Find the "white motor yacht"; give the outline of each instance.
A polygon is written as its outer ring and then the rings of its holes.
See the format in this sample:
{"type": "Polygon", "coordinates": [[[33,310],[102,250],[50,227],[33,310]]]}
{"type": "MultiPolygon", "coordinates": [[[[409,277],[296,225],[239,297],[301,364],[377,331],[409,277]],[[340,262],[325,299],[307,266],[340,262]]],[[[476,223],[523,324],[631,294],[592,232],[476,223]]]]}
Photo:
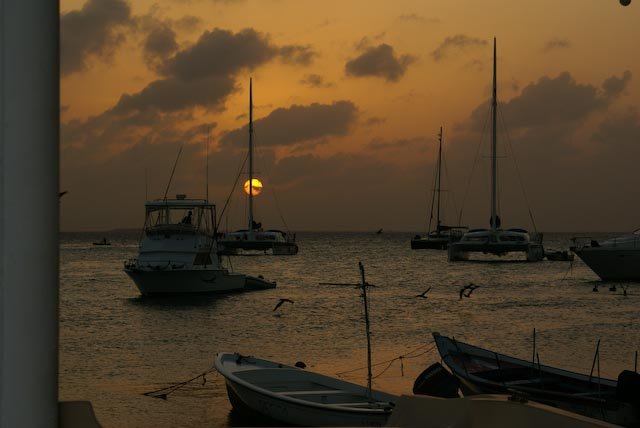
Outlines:
{"type": "Polygon", "coordinates": [[[268,281],[260,277],[253,277],[242,274],[230,272],[222,266],[216,243],[216,222],[215,205],[203,199],[187,199],[185,195],[177,195],[176,199],[164,199],[149,201],[145,203],[146,218],[137,258],[125,262],[124,270],[135,283],[142,295],[181,293],[235,292],[239,291],[274,288],[277,283],[268,281]]]}
{"type": "MultiPolygon", "coordinates": [[[[590,268],[603,280],[640,281],[640,230],[636,230],[633,234],[625,235],[606,240],[600,243],[595,240],[591,240],[589,244],[578,247],[577,245],[571,248],[585,264],[590,268]]],[[[575,243],[577,238],[573,238],[575,243]]]]}

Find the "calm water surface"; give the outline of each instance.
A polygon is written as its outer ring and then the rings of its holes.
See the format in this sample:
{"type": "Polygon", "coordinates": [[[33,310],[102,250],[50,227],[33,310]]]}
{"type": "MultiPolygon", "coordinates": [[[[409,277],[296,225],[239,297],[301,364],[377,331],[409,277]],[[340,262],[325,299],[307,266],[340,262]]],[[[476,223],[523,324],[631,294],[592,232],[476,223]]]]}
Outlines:
{"type": "MultiPolygon", "coordinates": [[[[433,330],[499,352],[530,359],[533,327],[537,328],[537,347],[542,363],[589,373],[597,339],[601,339],[601,369],[604,376],[615,377],[623,368],[633,368],[634,353],[640,346],[638,323],[640,284],[630,284],[628,297],[601,284],[599,293],[591,292],[599,278],[577,259],[571,266],[568,262],[515,263],[447,263],[446,252],[409,249],[410,233],[297,233],[301,253],[294,257],[251,256],[231,258],[235,271],[277,280],[277,289],[216,297],[142,299],[122,269],[123,260],[137,256],[137,234],[110,234],[111,247],[92,246],[103,235],[89,234],[62,234],[61,247],[60,338],[60,398],[91,400],[101,423],[108,427],[221,427],[248,424],[231,415],[223,379],[213,371],[204,385],[197,381],[170,395],[167,401],[143,396],[144,392],[188,379],[210,368],[217,352],[239,352],[290,364],[302,360],[312,370],[331,375],[366,365],[366,344],[359,291],[351,287],[319,285],[319,282],[355,282],[359,280],[358,261],[364,262],[368,281],[379,286],[370,291],[374,364],[429,345],[433,330]],[[482,285],[469,299],[458,300],[459,287],[470,282],[482,285]],[[276,314],[272,310],[280,298],[294,299],[294,305],[284,305],[276,314]],[[433,286],[426,300],[412,297],[433,286]]],[[[402,371],[398,361],[374,381],[374,387],[394,393],[410,393],[414,378],[428,365],[439,359],[435,350],[404,362],[402,371]]],[[[546,235],[545,246],[568,249],[571,235],[546,235]]],[[[367,370],[355,370],[342,378],[364,384],[367,370]]],[[[382,364],[374,369],[374,376],[387,366],[382,364]]]]}

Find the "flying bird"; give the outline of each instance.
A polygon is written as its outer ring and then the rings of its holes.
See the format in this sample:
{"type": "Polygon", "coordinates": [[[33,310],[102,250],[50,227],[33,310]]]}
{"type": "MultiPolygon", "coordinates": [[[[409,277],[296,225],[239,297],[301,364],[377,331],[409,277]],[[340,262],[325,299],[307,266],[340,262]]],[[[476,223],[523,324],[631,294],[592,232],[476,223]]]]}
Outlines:
{"type": "Polygon", "coordinates": [[[413,297],[417,298],[419,297],[422,298],[427,298],[429,297],[425,295],[433,288],[431,287],[429,287],[429,288],[420,294],[419,294],[413,297]]]}
{"type": "Polygon", "coordinates": [[[475,289],[481,287],[478,285],[476,285],[472,283],[469,284],[461,288],[459,292],[459,300],[463,300],[461,299],[464,297],[470,298],[471,294],[475,289]]]}
{"type": "Polygon", "coordinates": [[[295,301],[285,298],[281,298],[274,308],[273,311],[275,311],[286,302],[293,304],[294,302],[295,301]]]}

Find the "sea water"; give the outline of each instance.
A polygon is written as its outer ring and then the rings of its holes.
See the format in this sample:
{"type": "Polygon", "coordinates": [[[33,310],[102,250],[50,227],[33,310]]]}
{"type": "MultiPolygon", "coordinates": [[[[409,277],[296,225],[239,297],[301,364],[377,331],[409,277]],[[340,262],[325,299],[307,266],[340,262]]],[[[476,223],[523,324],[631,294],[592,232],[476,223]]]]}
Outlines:
{"type": "MultiPolygon", "coordinates": [[[[223,427],[262,423],[239,418],[232,413],[223,378],[214,371],[159,400],[142,394],[190,379],[210,369],[217,352],[237,352],[288,364],[303,361],[311,370],[366,385],[366,339],[360,290],[350,286],[319,283],[357,283],[360,279],[358,261],[364,264],[367,281],[377,286],[369,289],[373,358],[374,388],[397,394],[410,394],[416,375],[439,358],[432,342],[432,331],[505,354],[530,360],[533,350],[532,331],[536,328],[536,349],[541,363],[589,374],[599,338],[601,376],[615,378],[622,369],[634,369],[634,352],[640,348],[638,324],[640,284],[629,284],[626,297],[620,284],[604,283],[576,257],[575,262],[448,262],[445,250],[410,250],[410,233],[296,233],[300,251],[296,256],[244,256],[225,259],[235,271],[278,281],[275,289],[220,296],[143,298],[122,269],[124,260],[137,256],[139,233],[109,233],[110,246],[93,246],[103,234],[71,233],[61,234],[60,291],[60,400],[91,400],[100,422],[107,427],[223,427]],[[459,288],[471,282],[481,286],[468,298],[460,299],[459,288]],[[273,310],[281,297],[295,301],[273,310]],[[386,362],[406,353],[418,357],[386,362]],[[414,297],[431,287],[426,299],[414,297]]],[[[572,234],[546,234],[545,247],[568,249],[572,234]]],[[[612,235],[599,234],[597,240],[612,235]]]]}

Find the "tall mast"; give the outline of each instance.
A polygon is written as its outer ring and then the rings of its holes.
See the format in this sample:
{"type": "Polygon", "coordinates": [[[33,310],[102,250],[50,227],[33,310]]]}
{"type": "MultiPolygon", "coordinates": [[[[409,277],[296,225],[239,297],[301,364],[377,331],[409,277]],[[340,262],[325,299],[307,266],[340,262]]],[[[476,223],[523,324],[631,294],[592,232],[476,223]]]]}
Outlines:
{"type": "Polygon", "coordinates": [[[248,229],[249,231],[253,230],[254,219],[253,218],[253,190],[252,186],[253,182],[253,134],[252,111],[253,107],[252,100],[252,78],[250,78],[249,122],[249,220],[248,229]]]}
{"type": "Polygon", "coordinates": [[[494,36],[493,74],[492,111],[492,146],[491,150],[492,172],[492,182],[491,205],[491,231],[495,232],[498,226],[497,223],[497,131],[496,127],[497,109],[497,94],[496,61],[496,39],[494,36]]]}
{"type": "Polygon", "coordinates": [[[439,234],[440,230],[440,214],[441,192],[441,185],[442,153],[442,145],[443,131],[441,125],[439,136],[439,147],[438,166],[437,185],[436,189],[437,193],[437,214],[436,221],[437,221],[436,225],[436,229],[439,234]]]}

